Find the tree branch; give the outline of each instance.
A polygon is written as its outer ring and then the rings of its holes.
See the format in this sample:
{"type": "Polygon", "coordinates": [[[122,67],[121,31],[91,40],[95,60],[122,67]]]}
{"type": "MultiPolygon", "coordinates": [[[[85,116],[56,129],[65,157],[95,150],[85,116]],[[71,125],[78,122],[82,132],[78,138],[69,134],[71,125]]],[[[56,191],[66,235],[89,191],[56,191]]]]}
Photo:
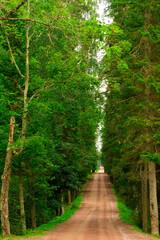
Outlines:
{"type": "MultiPolygon", "coordinates": [[[[54,23],[49,24],[51,23],[47,23],[40,21],[29,18],[6,18],[8,19],[4,18],[0,18],[0,21],[8,20],[17,21],[32,22],[33,22],[44,25],[50,27],[54,29],[56,29],[62,32],[63,32],[64,36],[69,39],[71,39],[71,38],[67,36],[65,32],[60,28],[52,25],[54,23]]],[[[56,21],[55,19],[54,22],[56,21]]]]}
{"type": "Polygon", "coordinates": [[[34,43],[39,39],[44,32],[44,31],[40,33],[38,37],[34,40],[33,41],[30,45],[29,49],[30,48],[31,48],[34,43]]]}
{"type": "Polygon", "coordinates": [[[7,19],[12,15],[22,6],[27,2],[27,0],[23,0],[16,8],[11,11],[5,16],[1,19],[5,20],[9,20],[7,19]]]}
{"type": "Polygon", "coordinates": [[[57,83],[65,83],[63,82],[54,82],[51,84],[47,86],[48,81],[47,79],[42,89],[40,90],[42,91],[38,90],[30,97],[30,98],[28,102],[29,104],[31,102],[34,97],[38,96],[38,100],[39,99],[44,91],[48,90],[57,83]]]}
{"type": "MultiPolygon", "coordinates": [[[[36,91],[30,98],[28,102],[29,104],[31,102],[33,98],[39,94],[40,94],[40,89],[36,91]]],[[[49,80],[50,79],[47,79],[44,84],[44,85],[41,90],[41,92],[45,90],[46,87],[49,80]]]]}
{"type": "Polygon", "coordinates": [[[21,92],[22,94],[24,92],[21,86],[18,84],[17,80],[13,79],[12,79],[17,86],[21,92]]]}
{"type": "Polygon", "coordinates": [[[11,56],[12,61],[14,64],[19,74],[22,78],[26,78],[25,77],[21,72],[15,60],[12,49],[11,50],[11,46],[8,38],[4,28],[2,24],[1,22],[1,24],[2,28],[4,32],[8,46],[11,56]]]}
{"type": "Polygon", "coordinates": [[[58,27],[54,27],[52,24],[43,22],[41,21],[36,20],[29,18],[6,18],[8,19],[4,18],[0,18],[1,21],[7,20],[18,21],[33,22],[41,24],[47,26],[52,27],[56,29],[60,29],[58,27]]]}

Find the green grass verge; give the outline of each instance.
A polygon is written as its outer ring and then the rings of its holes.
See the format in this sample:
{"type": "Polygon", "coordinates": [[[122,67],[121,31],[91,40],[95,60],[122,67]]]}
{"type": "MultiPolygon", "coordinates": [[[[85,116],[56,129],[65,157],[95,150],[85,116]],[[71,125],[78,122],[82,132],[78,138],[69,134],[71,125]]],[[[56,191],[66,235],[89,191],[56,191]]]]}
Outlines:
{"type": "Polygon", "coordinates": [[[79,208],[82,202],[83,196],[83,195],[81,192],[77,197],[74,202],[69,205],[71,206],[68,206],[69,209],[65,211],[63,215],[56,217],[52,220],[46,224],[44,224],[33,230],[27,230],[27,231],[26,235],[17,236],[13,235],[10,237],[5,238],[1,237],[0,238],[0,239],[13,240],[18,239],[31,237],[36,236],[41,236],[45,234],[45,231],[49,231],[54,229],[59,223],[62,223],[69,219],[79,208]]]}
{"type": "Polygon", "coordinates": [[[130,209],[122,202],[120,198],[118,198],[117,201],[117,205],[119,212],[119,216],[122,222],[124,222],[132,225],[136,225],[137,223],[137,222],[134,218],[134,212],[130,209]]]}
{"type": "MultiPolygon", "coordinates": [[[[135,230],[143,234],[145,234],[142,229],[141,229],[137,226],[137,222],[136,217],[133,211],[134,210],[129,209],[123,202],[123,201],[118,195],[115,189],[114,188],[113,184],[112,187],[113,191],[116,196],[117,200],[117,205],[119,212],[119,218],[120,218],[122,222],[127,223],[132,225],[131,228],[133,230],[135,230]]],[[[147,233],[147,234],[154,239],[160,239],[160,237],[158,237],[154,236],[149,233],[147,233]]]]}
{"type": "Polygon", "coordinates": [[[141,233],[144,233],[143,230],[138,227],[139,226],[132,225],[131,228],[133,230],[135,230],[141,233]]]}
{"type": "MultiPolygon", "coordinates": [[[[141,229],[137,226],[133,226],[135,225],[131,226],[131,229],[135,230],[143,234],[145,234],[142,229],[141,229]]],[[[147,234],[148,235],[154,239],[160,239],[160,236],[158,237],[155,236],[150,233],[147,233],[147,234]]]]}
{"type": "MultiPolygon", "coordinates": [[[[70,218],[71,218],[73,214],[77,211],[78,211],[83,199],[83,192],[85,188],[87,183],[86,183],[81,190],[81,192],[76,198],[74,202],[73,202],[69,205],[67,205],[66,210],[63,215],[56,217],[52,220],[46,224],[44,224],[35,229],[32,230],[32,229],[27,230],[27,231],[26,235],[20,236],[11,235],[10,237],[4,237],[0,236],[0,239],[7,240],[12,240],[25,238],[37,236],[41,236],[45,234],[46,231],[50,231],[54,229],[59,223],[63,223],[64,222],[70,218]]],[[[92,178],[92,174],[89,174],[87,178],[87,182],[92,178]]]]}
{"type": "Polygon", "coordinates": [[[112,189],[116,197],[118,210],[119,210],[119,218],[120,218],[122,222],[127,223],[132,225],[136,225],[137,223],[136,219],[134,215],[134,212],[130,209],[124,204],[122,199],[118,196],[118,194],[115,189],[112,183],[112,189]]]}

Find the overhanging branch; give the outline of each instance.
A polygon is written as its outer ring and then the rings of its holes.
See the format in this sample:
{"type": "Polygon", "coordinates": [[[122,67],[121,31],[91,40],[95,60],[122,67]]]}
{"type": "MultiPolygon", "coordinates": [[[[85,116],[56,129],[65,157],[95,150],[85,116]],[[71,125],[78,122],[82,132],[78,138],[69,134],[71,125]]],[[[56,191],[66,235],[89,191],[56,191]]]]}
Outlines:
{"type": "Polygon", "coordinates": [[[47,23],[40,21],[29,18],[0,18],[1,21],[10,20],[14,21],[18,21],[33,22],[37,23],[47,26],[52,27],[58,29],[60,28],[56,27],[49,23],[47,23]]]}
{"type": "Polygon", "coordinates": [[[4,19],[2,20],[8,20],[8,18],[12,15],[22,6],[27,2],[27,0],[23,0],[18,6],[11,11],[5,16],[0,20],[4,19]]]}
{"type": "Polygon", "coordinates": [[[29,18],[6,18],[8,19],[4,18],[0,18],[0,21],[8,20],[17,21],[32,22],[44,25],[54,29],[56,29],[62,32],[67,39],[71,39],[71,38],[67,36],[63,29],[59,28],[60,27],[53,26],[53,22],[57,21],[55,20],[51,23],[47,23],[40,21],[29,18]]]}
{"type": "Polygon", "coordinates": [[[25,77],[21,72],[17,64],[14,56],[13,53],[10,43],[4,28],[2,23],[1,22],[2,29],[4,32],[8,46],[10,52],[11,58],[11,60],[14,64],[19,74],[22,78],[26,78],[25,77]]]}

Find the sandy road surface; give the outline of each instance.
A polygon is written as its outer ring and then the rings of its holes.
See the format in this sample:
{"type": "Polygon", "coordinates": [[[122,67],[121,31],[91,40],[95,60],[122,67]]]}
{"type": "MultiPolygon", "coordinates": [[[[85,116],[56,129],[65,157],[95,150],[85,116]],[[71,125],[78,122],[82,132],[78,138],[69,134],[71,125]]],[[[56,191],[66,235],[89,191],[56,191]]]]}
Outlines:
{"type": "Polygon", "coordinates": [[[115,198],[112,192],[111,186],[107,174],[103,173],[102,167],[100,172],[95,174],[87,185],[84,195],[83,202],[81,206],[79,211],[74,214],[71,219],[70,219],[64,223],[59,224],[56,229],[49,232],[45,235],[41,237],[32,238],[28,238],[28,240],[90,240],[150,240],[154,240],[147,235],[139,233],[133,230],[130,230],[130,226],[121,222],[118,217],[118,210],[117,210],[115,198]]]}

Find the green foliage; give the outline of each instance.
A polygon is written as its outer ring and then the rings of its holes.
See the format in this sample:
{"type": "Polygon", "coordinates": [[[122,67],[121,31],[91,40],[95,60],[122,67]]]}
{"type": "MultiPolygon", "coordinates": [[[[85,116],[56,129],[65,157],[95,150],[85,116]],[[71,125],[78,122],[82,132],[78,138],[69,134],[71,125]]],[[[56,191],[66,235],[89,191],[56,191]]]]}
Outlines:
{"type": "Polygon", "coordinates": [[[120,216],[121,221],[129,224],[135,225],[137,224],[137,220],[133,219],[135,218],[134,216],[134,212],[125,205],[125,204],[119,201],[121,201],[119,198],[118,202],[117,207],[118,205],[119,214],[119,218],[120,216]]]}
{"type": "MultiPolygon", "coordinates": [[[[47,223],[57,215],[62,205],[61,200],[63,194],[65,206],[67,202],[67,191],[71,191],[72,199],[76,196],[79,190],[86,181],[89,172],[96,169],[98,154],[96,148],[96,132],[101,116],[98,94],[98,90],[100,83],[96,71],[99,67],[96,58],[98,46],[98,40],[103,33],[96,19],[94,2],[84,0],[67,2],[51,1],[44,2],[39,0],[35,1],[30,0],[29,18],[33,21],[28,21],[29,31],[29,83],[27,93],[27,106],[24,106],[24,88],[26,91],[26,24],[25,20],[28,16],[26,3],[9,17],[13,18],[2,22],[0,29],[0,52],[1,56],[0,63],[0,143],[1,175],[3,171],[8,140],[10,116],[15,116],[16,122],[13,147],[12,176],[10,184],[9,201],[11,232],[18,235],[22,234],[20,219],[19,186],[19,169],[22,168],[23,181],[24,203],[27,229],[32,228],[33,211],[31,209],[35,207],[37,226],[47,223]],[[25,135],[24,131],[24,114],[27,114],[25,135]],[[93,13],[87,19],[88,12],[93,13]]],[[[22,1],[6,1],[0,3],[1,13],[3,17],[15,8],[22,1]]]]}
{"type": "MultiPolygon", "coordinates": [[[[159,24],[159,17],[157,13],[154,9],[159,9],[158,3],[150,1],[143,2],[139,1],[133,2],[114,0],[109,0],[109,6],[110,16],[112,16],[114,21],[110,26],[106,26],[106,43],[104,47],[105,55],[101,62],[101,69],[102,78],[107,79],[107,86],[105,106],[105,112],[103,136],[102,161],[111,178],[116,190],[127,206],[132,210],[137,209],[139,213],[138,225],[142,228],[141,186],[142,174],[144,167],[144,163],[151,161],[156,163],[157,170],[159,171],[159,158],[160,154],[159,133],[159,96],[159,62],[160,50],[158,42],[159,24]]],[[[157,172],[157,177],[159,180],[159,175],[157,172]]]]}
{"type": "Polygon", "coordinates": [[[41,226],[34,230],[30,231],[29,232],[25,237],[34,236],[41,232],[52,230],[60,223],[64,222],[70,218],[79,208],[82,201],[82,195],[81,193],[71,205],[69,210],[65,211],[63,215],[59,217],[56,217],[52,220],[46,224],[41,225],[41,226]]]}
{"type": "Polygon", "coordinates": [[[114,188],[112,188],[115,195],[116,195],[117,199],[117,205],[119,212],[119,218],[120,218],[122,222],[127,223],[133,225],[137,225],[138,223],[138,217],[137,213],[133,210],[132,210],[128,207],[126,205],[124,201],[121,197],[119,197],[120,194],[116,191],[113,185],[111,186],[114,188]]]}
{"type": "MultiPolygon", "coordinates": [[[[26,238],[31,237],[37,236],[41,236],[45,234],[45,231],[49,231],[54,229],[59,223],[62,223],[68,220],[79,208],[81,204],[83,196],[82,192],[81,194],[78,195],[75,201],[71,204],[69,209],[64,212],[64,214],[58,217],[56,217],[52,220],[50,221],[46,224],[44,224],[33,230],[28,230],[25,236],[23,236],[24,237],[26,238]]],[[[18,239],[22,238],[22,237],[22,236],[15,236],[13,235],[14,236],[10,238],[6,238],[9,240],[14,239],[18,239]]],[[[5,238],[0,238],[3,239],[5,238]]]]}

